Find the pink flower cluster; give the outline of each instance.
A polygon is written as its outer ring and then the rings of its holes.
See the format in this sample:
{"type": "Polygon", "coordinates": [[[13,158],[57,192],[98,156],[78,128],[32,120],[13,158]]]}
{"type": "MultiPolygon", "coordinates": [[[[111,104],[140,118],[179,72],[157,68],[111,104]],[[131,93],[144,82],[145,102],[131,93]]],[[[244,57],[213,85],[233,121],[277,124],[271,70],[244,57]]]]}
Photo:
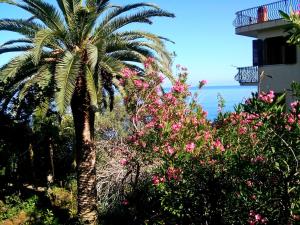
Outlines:
{"type": "Polygon", "coordinates": [[[137,72],[128,68],[123,68],[125,69],[122,69],[121,73],[125,79],[128,79],[137,75],[137,72]]]}
{"type": "Polygon", "coordinates": [[[181,82],[180,81],[176,81],[174,86],[173,86],[171,90],[172,90],[172,92],[182,93],[186,91],[187,90],[187,86],[181,82]]]}
{"type": "Polygon", "coordinates": [[[201,88],[208,83],[207,82],[206,80],[201,80],[199,83],[199,88],[201,88]]]}
{"type": "Polygon", "coordinates": [[[152,178],[152,181],[153,185],[157,185],[156,186],[160,184],[160,183],[164,183],[165,182],[165,178],[164,177],[160,177],[156,175],[155,174],[152,178]]]}
{"type": "Polygon", "coordinates": [[[124,158],[119,161],[119,162],[122,166],[126,166],[128,164],[128,160],[124,158]]]}
{"type": "Polygon", "coordinates": [[[254,157],[256,158],[251,158],[251,162],[252,164],[259,163],[263,163],[267,160],[266,159],[264,156],[260,155],[258,156],[254,157]]]}
{"type": "Polygon", "coordinates": [[[182,172],[179,168],[169,167],[167,170],[166,174],[168,179],[169,180],[173,179],[175,180],[179,180],[181,173],[182,172]]]}
{"type": "Polygon", "coordinates": [[[172,128],[172,131],[176,133],[179,132],[182,127],[182,124],[180,123],[175,123],[177,124],[173,124],[171,128],[172,128]]]}
{"type": "Polygon", "coordinates": [[[194,143],[192,141],[190,144],[189,142],[186,146],[186,151],[191,153],[191,151],[192,153],[195,148],[196,147],[194,143]]]}
{"type": "Polygon", "coordinates": [[[268,223],[268,219],[264,217],[260,214],[255,212],[254,210],[250,210],[249,215],[249,225],[263,224],[267,224],[268,223]]]}
{"type": "Polygon", "coordinates": [[[146,82],[142,80],[138,79],[137,79],[133,81],[135,86],[139,89],[145,89],[149,88],[149,84],[146,82]]]}
{"type": "Polygon", "coordinates": [[[273,103],[275,96],[274,91],[270,91],[269,93],[261,92],[258,97],[258,99],[266,103],[273,103]]]}
{"type": "Polygon", "coordinates": [[[152,57],[148,57],[145,61],[144,63],[144,67],[147,68],[149,68],[155,61],[156,60],[152,57]]]}
{"type": "Polygon", "coordinates": [[[225,152],[225,149],[222,143],[218,138],[217,140],[213,142],[213,148],[214,148],[223,152],[224,150],[225,152]]]}

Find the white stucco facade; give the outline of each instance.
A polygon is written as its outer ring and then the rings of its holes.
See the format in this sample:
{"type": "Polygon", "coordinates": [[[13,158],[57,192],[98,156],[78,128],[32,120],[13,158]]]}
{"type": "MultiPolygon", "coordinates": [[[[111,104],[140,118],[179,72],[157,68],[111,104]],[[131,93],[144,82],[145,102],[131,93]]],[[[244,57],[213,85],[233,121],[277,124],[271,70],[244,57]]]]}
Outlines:
{"type": "MultiPolygon", "coordinates": [[[[281,93],[286,92],[287,94],[286,102],[289,103],[293,100],[290,89],[291,89],[291,83],[294,81],[300,83],[300,48],[297,46],[296,53],[296,64],[280,64],[270,65],[258,66],[258,71],[259,79],[258,90],[266,92],[272,90],[277,93],[281,93]]],[[[246,36],[253,37],[262,40],[269,38],[282,36],[286,36],[285,32],[285,28],[288,23],[283,20],[276,20],[258,24],[254,24],[239,28],[236,29],[236,34],[246,36]]]]}

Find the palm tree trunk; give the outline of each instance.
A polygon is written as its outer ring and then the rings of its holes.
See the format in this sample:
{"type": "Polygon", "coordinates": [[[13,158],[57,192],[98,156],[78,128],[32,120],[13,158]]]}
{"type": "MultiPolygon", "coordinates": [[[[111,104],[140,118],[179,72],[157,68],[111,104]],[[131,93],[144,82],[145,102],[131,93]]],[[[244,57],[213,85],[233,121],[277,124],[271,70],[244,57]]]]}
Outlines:
{"type": "Polygon", "coordinates": [[[90,103],[90,97],[87,90],[86,81],[83,74],[77,78],[75,91],[72,98],[71,105],[73,115],[76,138],[76,152],[77,174],[77,180],[78,194],[77,198],[78,202],[78,218],[85,224],[93,225],[97,223],[97,210],[96,203],[97,199],[96,190],[96,151],[93,144],[94,122],[94,113],[91,108],[90,103]]]}

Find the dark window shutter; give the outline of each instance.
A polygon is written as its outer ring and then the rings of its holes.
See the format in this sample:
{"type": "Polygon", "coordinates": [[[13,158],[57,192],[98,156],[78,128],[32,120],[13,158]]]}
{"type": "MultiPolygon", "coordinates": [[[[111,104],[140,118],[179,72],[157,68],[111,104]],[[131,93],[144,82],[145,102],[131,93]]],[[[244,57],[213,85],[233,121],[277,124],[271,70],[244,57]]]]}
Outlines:
{"type": "Polygon", "coordinates": [[[294,45],[290,45],[286,44],[285,47],[285,55],[284,59],[285,59],[284,63],[287,64],[295,64],[297,61],[297,57],[296,46],[294,45]]]}
{"type": "Polygon", "coordinates": [[[253,66],[262,66],[263,64],[263,40],[253,40],[253,66]]]}

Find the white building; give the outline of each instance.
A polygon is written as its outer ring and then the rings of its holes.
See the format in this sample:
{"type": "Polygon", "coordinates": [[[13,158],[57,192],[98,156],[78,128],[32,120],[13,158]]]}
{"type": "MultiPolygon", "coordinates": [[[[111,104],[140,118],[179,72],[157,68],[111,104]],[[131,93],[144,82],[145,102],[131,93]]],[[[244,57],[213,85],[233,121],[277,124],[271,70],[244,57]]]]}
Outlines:
{"type": "Polygon", "coordinates": [[[273,3],[252,8],[240,11],[236,13],[236,18],[234,22],[236,34],[254,38],[253,43],[253,62],[252,66],[238,68],[238,74],[234,77],[242,85],[258,85],[258,90],[268,92],[266,91],[272,90],[278,93],[287,92],[287,103],[292,101],[292,97],[290,91],[290,86],[293,81],[300,82],[300,48],[286,43],[287,37],[286,30],[288,26],[288,22],[284,21],[281,17],[279,10],[289,14],[291,10],[298,11],[300,6],[300,0],[282,0],[273,3]]]}

